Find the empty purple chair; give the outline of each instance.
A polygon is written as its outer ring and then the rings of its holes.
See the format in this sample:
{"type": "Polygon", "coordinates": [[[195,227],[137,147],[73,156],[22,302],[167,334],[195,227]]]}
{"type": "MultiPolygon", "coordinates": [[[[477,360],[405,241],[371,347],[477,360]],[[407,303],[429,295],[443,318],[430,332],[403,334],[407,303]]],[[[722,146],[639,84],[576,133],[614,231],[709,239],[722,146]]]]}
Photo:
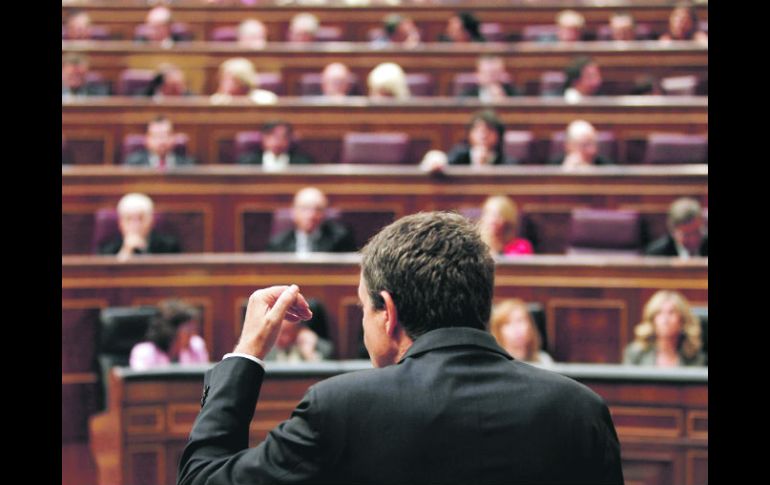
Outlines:
{"type": "Polygon", "coordinates": [[[250,130],[248,131],[241,131],[236,133],[235,138],[234,156],[236,161],[242,156],[251,152],[261,151],[262,132],[255,130],[250,130]]]}
{"type": "Polygon", "coordinates": [[[213,29],[210,35],[210,40],[218,42],[233,42],[237,41],[238,37],[238,26],[221,26],[213,29]]]}
{"type": "MultiPolygon", "coordinates": [[[[186,23],[180,22],[174,22],[171,26],[171,34],[174,39],[178,41],[193,41],[194,35],[190,28],[186,23]]],[[[147,41],[149,38],[149,33],[150,27],[146,24],[143,23],[138,25],[134,29],[134,40],[141,41],[147,41]]]]}
{"type": "Polygon", "coordinates": [[[401,164],[407,162],[406,158],[408,151],[410,139],[406,133],[360,132],[349,132],[344,135],[342,151],[342,163],[351,164],[401,164]]]}
{"type": "Polygon", "coordinates": [[[574,209],[571,213],[567,254],[639,255],[641,251],[642,243],[641,219],[636,211],[626,210],[581,208],[574,209]]]}
{"type": "Polygon", "coordinates": [[[548,97],[561,96],[563,93],[566,76],[563,71],[546,71],[541,74],[539,92],[541,97],[548,97]]]}
{"type": "Polygon", "coordinates": [[[534,135],[532,131],[526,130],[507,130],[504,134],[503,147],[505,155],[514,159],[523,164],[531,162],[533,157],[533,153],[534,135]]]}
{"type": "Polygon", "coordinates": [[[258,78],[259,76],[259,88],[265,90],[270,91],[278,95],[283,94],[283,83],[282,74],[279,72],[260,72],[258,78]]]}
{"type": "Polygon", "coordinates": [[[144,96],[156,74],[155,71],[148,69],[139,69],[129,68],[122,71],[119,76],[118,83],[117,94],[123,96],[144,96]]]}
{"type": "Polygon", "coordinates": [[[319,26],[315,34],[315,40],[319,42],[324,42],[335,41],[333,42],[343,41],[343,33],[341,28],[337,26],[319,26]]]}
{"type": "MultiPolygon", "coordinates": [[[[650,24],[644,23],[638,23],[634,29],[634,34],[635,40],[648,40],[654,38],[650,24]]],[[[605,24],[598,27],[596,33],[597,40],[604,41],[608,41],[612,40],[612,35],[610,25],[605,24]]]]}
{"type": "Polygon", "coordinates": [[[406,75],[406,81],[410,91],[411,96],[429,96],[433,95],[434,88],[433,77],[427,73],[411,73],[406,75]]]}
{"type": "Polygon", "coordinates": [[[647,136],[645,155],[643,163],[648,164],[689,164],[708,163],[708,139],[707,135],[696,135],[673,133],[652,133],[647,136]]]}
{"type": "MultiPolygon", "coordinates": [[[[121,155],[123,163],[131,153],[143,149],[146,145],[146,134],[126,134],[123,141],[121,155]]],[[[184,133],[177,133],[175,135],[173,151],[177,154],[182,155],[186,154],[189,141],[189,136],[184,133]]]]}
{"type": "MultiPolygon", "coordinates": [[[[614,131],[597,131],[597,148],[598,154],[613,161],[617,162],[618,144],[614,131]]],[[[551,134],[548,158],[550,160],[554,159],[564,154],[566,135],[566,131],[559,131],[551,134]]]]}
{"type": "Polygon", "coordinates": [[[480,32],[485,39],[490,42],[500,42],[505,41],[506,36],[504,32],[501,24],[497,22],[482,22],[479,27],[480,32]]]}

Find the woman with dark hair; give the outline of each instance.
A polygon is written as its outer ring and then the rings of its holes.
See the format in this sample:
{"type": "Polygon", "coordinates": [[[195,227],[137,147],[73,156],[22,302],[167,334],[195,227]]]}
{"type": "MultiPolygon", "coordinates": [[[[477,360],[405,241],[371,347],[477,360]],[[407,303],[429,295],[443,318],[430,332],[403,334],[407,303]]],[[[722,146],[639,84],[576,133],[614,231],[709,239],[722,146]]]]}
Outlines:
{"type": "Polygon", "coordinates": [[[448,19],[446,28],[444,33],[439,37],[439,41],[444,42],[464,43],[469,42],[485,42],[485,39],[480,31],[480,23],[473,13],[469,12],[459,12],[448,19]]]}
{"type": "Polygon", "coordinates": [[[581,56],[574,59],[565,69],[564,99],[568,102],[576,102],[587,96],[597,95],[602,83],[602,78],[600,69],[598,64],[594,59],[585,56],[581,56]]]}
{"type": "Polygon", "coordinates": [[[137,344],[132,348],[129,360],[130,367],[135,370],[143,370],[173,363],[188,364],[209,362],[209,356],[205,341],[197,334],[198,316],[198,310],[178,300],[167,300],[159,304],[159,312],[149,325],[145,336],[146,340],[137,344]]]}

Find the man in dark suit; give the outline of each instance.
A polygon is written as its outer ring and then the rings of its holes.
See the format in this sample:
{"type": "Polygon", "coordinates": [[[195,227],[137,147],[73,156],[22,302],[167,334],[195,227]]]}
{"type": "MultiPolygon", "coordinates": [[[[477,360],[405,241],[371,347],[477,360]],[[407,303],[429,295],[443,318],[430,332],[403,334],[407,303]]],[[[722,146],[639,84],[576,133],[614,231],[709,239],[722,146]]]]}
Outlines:
{"type": "Polygon", "coordinates": [[[491,102],[502,101],[509,97],[518,95],[516,88],[509,82],[504,60],[501,56],[492,54],[486,54],[479,57],[476,66],[476,71],[477,83],[465,89],[461,94],[462,97],[473,97],[477,98],[483,102],[491,102]]]}
{"type": "Polygon", "coordinates": [[[78,96],[105,96],[109,94],[109,90],[107,85],[103,83],[88,83],[86,78],[89,70],[89,60],[83,55],[76,53],[66,53],[62,59],[62,97],[66,98],[78,96]]]}
{"type": "Polygon", "coordinates": [[[566,169],[579,169],[585,167],[605,165],[614,165],[613,161],[598,153],[598,142],[596,129],[592,124],[584,120],[575,120],[569,124],[566,130],[565,143],[565,153],[548,162],[554,165],[560,165],[566,169]]]}
{"type": "Polygon", "coordinates": [[[645,250],[645,255],[658,256],[668,256],[684,258],[695,256],[708,257],[708,238],[702,208],[696,199],[689,198],[679,198],[673,202],[669,209],[667,221],[668,233],[649,244],[645,250]]]}
{"type": "Polygon", "coordinates": [[[312,164],[313,160],[308,156],[298,152],[292,147],[292,138],[293,130],[291,124],[281,121],[274,121],[265,124],[261,129],[262,137],[262,149],[254,152],[249,152],[241,155],[237,161],[241,164],[258,165],[262,165],[265,170],[280,170],[290,165],[299,165],[312,164]]]}
{"type": "Polygon", "coordinates": [[[180,461],[178,485],[313,483],[402,484],[623,483],[619,443],[606,403],[593,391],[569,378],[513,359],[485,328],[490,316],[494,282],[494,260],[471,222],[458,214],[433,212],[406,216],[376,234],[362,251],[362,270],[358,291],[363,313],[364,341],[375,369],[343,374],[312,385],[289,419],[270,432],[258,447],[248,448],[248,432],[265,372],[263,358],[273,345],[283,320],[309,319],[308,305],[296,285],[271,287],[254,292],[250,297],[240,339],[233,352],[205,374],[202,407],[180,461]]]}
{"type": "Polygon", "coordinates": [[[269,241],[267,251],[274,252],[294,252],[298,253],[321,252],[352,252],[356,250],[353,234],[344,226],[332,220],[325,220],[328,201],[324,193],[313,187],[306,187],[295,194],[292,211],[293,228],[277,235],[269,241]]]}
{"type": "Polygon", "coordinates": [[[194,159],[185,155],[179,154],[174,152],[174,148],[175,136],[173,124],[169,119],[163,116],[159,116],[148,123],[146,135],[145,147],[128,155],[124,164],[131,166],[148,166],[163,169],[178,166],[195,165],[194,159]]]}
{"type": "Polygon", "coordinates": [[[117,206],[118,224],[121,235],[117,238],[106,242],[99,249],[99,254],[117,254],[120,260],[126,260],[136,254],[180,253],[181,249],[179,242],[173,236],[159,233],[153,229],[154,205],[152,201],[147,195],[138,193],[130,193],[122,197],[117,206]]]}

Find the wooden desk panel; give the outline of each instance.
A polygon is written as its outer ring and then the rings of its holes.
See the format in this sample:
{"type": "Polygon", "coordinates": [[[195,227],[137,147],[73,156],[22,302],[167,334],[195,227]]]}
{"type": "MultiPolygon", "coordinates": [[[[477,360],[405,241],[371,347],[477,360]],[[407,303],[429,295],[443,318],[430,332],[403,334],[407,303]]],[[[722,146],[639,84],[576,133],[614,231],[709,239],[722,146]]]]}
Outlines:
{"type": "MultiPolygon", "coordinates": [[[[354,7],[346,6],[341,2],[330,1],[325,5],[277,5],[273,2],[262,2],[246,6],[233,1],[220,5],[210,5],[197,1],[193,2],[181,0],[173,2],[174,20],[187,23],[198,41],[208,39],[213,29],[219,26],[236,24],[246,17],[258,18],[266,24],[269,39],[276,40],[284,39],[292,16],[302,11],[310,12],[318,17],[322,25],[341,27],[345,41],[366,41],[369,30],[380,27],[385,16],[396,11],[413,19],[421,30],[424,40],[436,40],[446,27],[446,20],[459,10],[471,10],[481,22],[496,22],[502,24],[503,31],[515,37],[520,35],[526,25],[553,24],[558,12],[568,8],[579,11],[585,18],[587,31],[593,32],[598,27],[607,23],[611,14],[618,10],[629,11],[639,23],[649,24],[654,33],[666,31],[669,16],[676,3],[670,0],[658,1],[615,1],[608,3],[579,2],[479,1],[462,1],[445,4],[400,2],[397,6],[376,2],[372,5],[354,7]]],[[[62,5],[62,17],[66,18],[75,8],[88,10],[94,24],[107,27],[116,38],[131,39],[135,26],[143,22],[149,8],[144,0],[124,1],[119,3],[106,1],[74,1],[62,5]]],[[[695,5],[699,20],[708,20],[708,4],[695,5]]]]}
{"type": "MultiPolygon", "coordinates": [[[[323,165],[291,168],[284,172],[268,174],[259,167],[213,165],[178,169],[161,174],[154,169],[104,166],[68,166],[62,168],[62,245],[64,254],[90,254],[94,215],[99,208],[115,206],[122,195],[134,191],[146,193],[154,200],[157,210],[170,214],[201,214],[206,240],[185,242],[185,247],[217,252],[241,252],[264,248],[264,240],[272,212],[277,208],[290,206],[294,193],[304,186],[316,186],[326,193],[332,206],[351,214],[372,213],[396,218],[419,211],[460,209],[480,206],[488,195],[502,193],[512,197],[529,222],[525,232],[534,241],[537,253],[563,253],[567,245],[569,213],[574,207],[633,209],[640,212],[651,239],[664,233],[666,213],[671,202],[681,196],[693,197],[708,207],[708,166],[633,166],[595,167],[580,173],[570,173],[553,166],[490,167],[483,169],[452,166],[445,177],[429,177],[416,167],[323,165]]],[[[357,239],[362,242],[370,235],[368,231],[357,239]]]]}
{"type": "MultiPolygon", "coordinates": [[[[707,416],[708,398],[708,369],[657,370],[605,365],[578,365],[560,364],[554,370],[586,384],[606,400],[620,438],[624,472],[627,482],[648,484],[661,483],[693,483],[693,479],[707,474],[708,452],[708,436],[691,436],[682,429],[683,415],[698,413],[707,416]]],[[[93,447],[103,485],[129,483],[133,485],[174,483],[178,460],[198,411],[204,373],[208,366],[197,366],[189,369],[175,368],[164,371],[135,372],[121,368],[112,373],[110,391],[114,405],[108,412],[92,418],[90,427],[93,447]]],[[[266,438],[267,432],[288,417],[309,386],[327,377],[370,367],[368,362],[348,361],[323,365],[305,365],[291,366],[272,364],[268,369],[250,430],[250,445],[254,446],[266,438]]]]}
{"type": "MultiPolygon", "coordinates": [[[[473,113],[488,106],[476,101],[459,101],[453,98],[420,98],[405,102],[375,102],[359,97],[337,103],[301,98],[283,98],[273,105],[255,105],[245,100],[238,100],[228,105],[212,105],[207,97],[196,97],[158,102],[145,98],[113,97],[62,102],[62,132],[68,143],[92,146],[93,156],[75,163],[106,164],[121,164],[121,147],[126,134],[146,132],[146,124],[158,114],[165,114],[174,121],[176,131],[189,134],[188,152],[202,164],[216,164],[224,161],[238,131],[257,130],[268,121],[283,119],[294,126],[299,145],[320,163],[336,163],[340,161],[343,135],[348,132],[394,131],[407,133],[411,140],[408,161],[415,165],[430,148],[447,150],[466,137],[467,124],[473,113]]],[[[641,161],[638,145],[652,132],[708,133],[708,97],[669,97],[647,96],[642,97],[596,97],[577,104],[570,104],[561,99],[529,97],[514,98],[493,106],[508,130],[531,130],[537,140],[548,141],[552,133],[565,130],[568,124],[576,119],[584,119],[594,124],[598,130],[614,131],[619,147],[618,162],[637,163],[641,161]]]]}
{"type": "Polygon", "coordinates": [[[116,87],[121,71],[128,68],[155,69],[163,62],[173,62],[186,72],[190,89],[196,94],[209,95],[216,91],[218,69],[221,63],[232,57],[245,57],[252,61],[259,72],[280,72],[284,91],[280,95],[296,96],[301,94],[299,87],[302,73],[319,73],[330,62],[343,62],[358,76],[360,87],[365,93],[367,75],[379,62],[397,62],[408,73],[426,73],[432,75],[437,95],[454,96],[453,83],[455,74],[475,71],[476,62],[481,53],[494,53],[503,56],[516,85],[530,96],[539,94],[540,77],[544,71],[562,71],[576,56],[591,56],[601,67],[604,91],[608,94],[628,94],[639,76],[650,75],[658,78],[692,74],[706,80],[708,76],[708,48],[693,41],[680,41],[664,44],[654,41],[635,41],[622,44],[596,41],[562,45],[546,45],[535,43],[455,45],[440,43],[431,43],[416,49],[385,47],[374,50],[366,43],[324,43],[304,44],[276,43],[258,51],[242,48],[232,43],[214,42],[196,42],[178,43],[172,49],[126,41],[62,41],[62,53],[77,52],[87,55],[92,70],[99,72],[116,87]]]}

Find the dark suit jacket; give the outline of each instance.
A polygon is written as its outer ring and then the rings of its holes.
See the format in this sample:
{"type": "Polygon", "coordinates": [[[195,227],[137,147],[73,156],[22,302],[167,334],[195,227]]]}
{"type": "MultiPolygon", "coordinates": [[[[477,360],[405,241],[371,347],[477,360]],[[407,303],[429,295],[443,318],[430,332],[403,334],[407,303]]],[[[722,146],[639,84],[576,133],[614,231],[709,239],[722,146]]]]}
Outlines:
{"type": "MultiPolygon", "coordinates": [[[[471,165],[470,152],[470,145],[464,143],[460,143],[451,149],[447,156],[449,165],[471,165]]],[[[501,153],[498,153],[498,155],[493,162],[493,165],[511,165],[519,163],[515,158],[508,157],[501,153]]]]}
{"type": "Polygon", "coordinates": [[[74,91],[62,86],[62,95],[69,94],[75,95],[90,96],[105,96],[109,95],[109,88],[107,84],[101,83],[86,83],[78,89],[74,91]]]}
{"type": "MultiPolygon", "coordinates": [[[[461,97],[478,97],[480,89],[479,85],[474,84],[461,92],[461,97]]],[[[511,97],[514,96],[518,96],[519,94],[516,88],[509,84],[503,84],[502,86],[507,96],[511,97]]]]}
{"type": "MultiPolygon", "coordinates": [[[[148,151],[144,150],[139,150],[130,154],[129,154],[124,163],[124,165],[133,166],[150,166],[150,156],[148,151]]],[[[195,160],[191,157],[180,155],[175,153],[175,166],[186,166],[195,164],[195,160]]]]}
{"type": "MultiPolygon", "coordinates": [[[[152,254],[175,253],[181,253],[181,247],[179,241],[173,236],[152,231],[149,236],[148,241],[148,247],[146,253],[152,254]]],[[[124,240],[120,237],[107,242],[100,246],[99,250],[99,254],[117,254],[122,246],[124,240]]]]}
{"type": "MultiPolygon", "coordinates": [[[[666,234],[666,235],[654,241],[647,246],[645,250],[645,255],[656,256],[679,256],[676,248],[676,244],[673,238],[670,234],[666,234]]],[[[701,256],[708,257],[708,237],[706,234],[702,240],[698,255],[701,256]]]]}
{"type": "Polygon", "coordinates": [[[311,386],[289,419],[271,431],[263,443],[248,450],[248,431],[264,375],[263,367],[243,357],[230,357],[209,370],[204,379],[202,407],[180,461],[178,484],[242,484],[321,483],[348,484],[510,484],[575,483],[588,484],[623,483],[619,443],[607,406],[599,396],[574,380],[512,359],[486,331],[458,327],[433,330],[418,338],[397,365],[339,375],[311,386]]]}
{"type": "MultiPolygon", "coordinates": [[[[615,162],[608,158],[601,155],[597,155],[593,161],[593,165],[615,165],[615,162]]],[[[567,154],[561,154],[561,155],[549,161],[549,164],[554,165],[562,165],[567,154]]]]}
{"type": "MultiPolygon", "coordinates": [[[[262,164],[263,151],[257,151],[255,152],[250,152],[243,155],[238,158],[237,163],[241,164],[258,165],[262,164]]],[[[289,164],[313,164],[314,162],[312,158],[306,155],[293,151],[288,152],[289,158],[289,164]]]]}
{"type": "MultiPolygon", "coordinates": [[[[320,227],[320,237],[315,243],[315,251],[320,252],[356,252],[356,247],[353,235],[347,228],[340,224],[331,220],[327,220],[322,223],[320,227]]],[[[290,229],[276,236],[269,241],[267,251],[274,252],[296,252],[296,237],[294,229],[290,229]]]]}

